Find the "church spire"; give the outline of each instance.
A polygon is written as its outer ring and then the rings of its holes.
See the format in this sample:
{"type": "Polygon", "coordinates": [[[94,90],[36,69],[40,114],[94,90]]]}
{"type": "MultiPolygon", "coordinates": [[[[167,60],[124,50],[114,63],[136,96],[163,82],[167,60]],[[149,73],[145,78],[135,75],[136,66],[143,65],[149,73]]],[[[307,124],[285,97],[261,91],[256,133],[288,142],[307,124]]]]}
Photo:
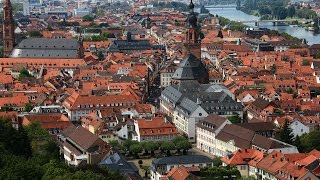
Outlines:
{"type": "Polygon", "coordinates": [[[188,15],[186,25],[187,23],[186,30],[187,30],[185,38],[186,42],[186,44],[185,44],[188,51],[198,58],[202,57],[201,56],[200,40],[201,41],[199,34],[199,30],[197,17],[195,11],[194,13],[194,8],[195,6],[192,0],[190,0],[190,4],[188,5],[189,9],[189,13],[188,15]]]}
{"type": "Polygon", "coordinates": [[[14,23],[12,13],[12,6],[10,0],[5,0],[4,2],[4,6],[3,10],[4,12],[3,31],[3,49],[4,55],[5,57],[9,57],[13,49],[14,43],[14,23]]]}

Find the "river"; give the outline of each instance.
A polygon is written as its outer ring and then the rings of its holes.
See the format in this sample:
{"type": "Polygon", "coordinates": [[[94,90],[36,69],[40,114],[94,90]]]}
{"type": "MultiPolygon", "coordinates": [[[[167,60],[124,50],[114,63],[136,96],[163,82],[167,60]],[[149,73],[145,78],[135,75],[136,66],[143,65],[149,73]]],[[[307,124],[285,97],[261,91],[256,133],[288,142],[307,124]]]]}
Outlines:
{"type": "MultiPolygon", "coordinates": [[[[285,32],[291,35],[301,39],[306,39],[307,43],[311,45],[311,44],[315,44],[319,43],[320,45],[320,34],[315,35],[312,31],[306,31],[304,28],[291,26],[285,25],[287,26],[274,26],[272,25],[274,24],[265,22],[266,23],[261,23],[260,22],[259,27],[268,28],[273,30],[277,30],[280,32],[285,32]]],[[[237,9],[232,7],[224,8],[216,8],[208,6],[206,8],[209,10],[211,14],[221,16],[229,19],[235,21],[242,21],[247,20],[245,21],[252,20],[257,20],[260,18],[259,17],[247,14],[239,10],[235,10],[237,9]]],[[[249,26],[253,26],[256,24],[252,23],[245,24],[249,26]]]]}

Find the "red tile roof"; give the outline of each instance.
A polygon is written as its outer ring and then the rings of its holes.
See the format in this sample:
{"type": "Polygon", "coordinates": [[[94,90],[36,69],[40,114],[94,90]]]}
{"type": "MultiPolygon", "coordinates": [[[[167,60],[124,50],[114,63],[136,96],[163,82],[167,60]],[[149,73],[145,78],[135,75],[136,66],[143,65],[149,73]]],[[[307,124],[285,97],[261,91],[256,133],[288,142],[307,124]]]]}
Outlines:
{"type": "Polygon", "coordinates": [[[138,119],[137,122],[139,127],[139,131],[141,136],[148,136],[163,135],[167,135],[169,134],[174,135],[178,134],[177,130],[175,126],[175,125],[168,121],[166,121],[166,119],[162,117],[155,117],[150,120],[144,119],[138,119]]]}
{"type": "Polygon", "coordinates": [[[129,95],[112,95],[96,96],[80,95],[77,93],[73,93],[72,95],[65,100],[63,104],[64,104],[66,108],[71,109],[82,109],[95,108],[99,107],[100,109],[105,107],[114,106],[122,107],[123,106],[134,106],[137,102],[135,98],[133,96],[129,95]]]}
{"type": "Polygon", "coordinates": [[[32,114],[28,115],[25,115],[22,121],[22,124],[25,126],[35,121],[38,121],[41,125],[41,127],[45,129],[49,129],[54,128],[63,129],[71,125],[72,124],[71,122],[65,115],[61,114],[32,114]]]}

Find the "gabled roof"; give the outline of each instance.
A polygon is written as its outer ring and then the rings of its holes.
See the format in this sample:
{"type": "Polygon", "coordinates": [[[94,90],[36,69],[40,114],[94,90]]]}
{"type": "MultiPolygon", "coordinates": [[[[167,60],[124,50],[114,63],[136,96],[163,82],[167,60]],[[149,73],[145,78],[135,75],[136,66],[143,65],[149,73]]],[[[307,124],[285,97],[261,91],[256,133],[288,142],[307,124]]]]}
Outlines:
{"type": "Polygon", "coordinates": [[[75,39],[60,39],[52,38],[54,39],[40,38],[29,38],[23,40],[14,48],[10,57],[21,58],[35,57],[36,58],[78,58],[78,51],[80,46],[77,40],[75,39]]]}
{"type": "Polygon", "coordinates": [[[276,174],[280,168],[284,167],[288,162],[289,161],[284,160],[284,155],[281,153],[277,151],[274,151],[268,155],[259,162],[257,163],[257,167],[266,171],[274,175],[276,175],[276,174]]]}
{"type": "Polygon", "coordinates": [[[269,101],[265,100],[262,98],[258,98],[251,104],[253,105],[261,110],[265,109],[270,103],[269,101]]]}
{"type": "Polygon", "coordinates": [[[57,113],[51,114],[35,114],[25,115],[23,120],[22,123],[23,125],[27,125],[32,122],[37,121],[39,122],[42,128],[47,129],[56,128],[63,129],[71,125],[72,124],[71,122],[65,115],[57,113]]]}
{"type": "Polygon", "coordinates": [[[214,131],[219,128],[226,120],[227,122],[227,119],[223,117],[216,115],[211,114],[211,115],[208,116],[202,120],[199,121],[196,126],[200,128],[205,129],[212,132],[216,132],[214,131]]]}
{"type": "Polygon", "coordinates": [[[191,174],[191,173],[186,167],[182,165],[183,166],[180,166],[176,168],[171,169],[166,176],[169,180],[184,180],[189,179],[196,180],[201,178],[199,177],[194,176],[196,175],[191,174]]]}
{"type": "Polygon", "coordinates": [[[163,135],[167,135],[169,134],[174,135],[178,134],[177,130],[174,124],[166,120],[165,118],[161,117],[155,117],[150,120],[144,119],[138,119],[137,121],[139,129],[140,135],[143,136],[148,136],[148,135],[152,136],[163,135]]]}
{"type": "Polygon", "coordinates": [[[249,165],[247,164],[254,166],[263,158],[264,154],[264,153],[258,150],[252,149],[241,149],[234,151],[232,155],[228,155],[220,159],[224,162],[229,165],[249,165]]]}
{"type": "Polygon", "coordinates": [[[108,157],[101,161],[99,165],[104,166],[102,167],[106,167],[109,169],[113,171],[118,171],[122,173],[138,173],[138,169],[132,164],[127,161],[126,160],[120,153],[116,152],[114,153],[109,155],[108,157]]]}
{"type": "Polygon", "coordinates": [[[93,134],[87,130],[82,127],[83,126],[78,126],[70,125],[70,126],[63,130],[62,134],[68,139],[69,139],[78,146],[87,151],[94,151],[98,149],[91,149],[99,145],[107,145],[106,143],[97,136],[93,134]]]}
{"type": "Polygon", "coordinates": [[[152,164],[157,165],[155,166],[162,165],[167,165],[174,164],[178,165],[189,164],[208,163],[212,163],[213,161],[213,160],[206,156],[200,155],[184,155],[182,156],[175,156],[159,158],[160,159],[153,160],[152,164]]]}
{"type": "Polygon", "coordinates": [[[229,124],[225,126],[215,138],[225,142],[234,141],[234,145],[237,147],[247,149],[251,147],[251,142],[254,136],[255,136],[255,132],[252,131],[241,127],[233,124],[229,124]]]}
{"type": "Polygon", "coordinates": [[[245,123],[237,124],[240,126],[244,128],[249,129],[256,132],[267,131],[274,131],[276,127],[275,126],[272,122],[254,122],[250,123],[245,123]]]}

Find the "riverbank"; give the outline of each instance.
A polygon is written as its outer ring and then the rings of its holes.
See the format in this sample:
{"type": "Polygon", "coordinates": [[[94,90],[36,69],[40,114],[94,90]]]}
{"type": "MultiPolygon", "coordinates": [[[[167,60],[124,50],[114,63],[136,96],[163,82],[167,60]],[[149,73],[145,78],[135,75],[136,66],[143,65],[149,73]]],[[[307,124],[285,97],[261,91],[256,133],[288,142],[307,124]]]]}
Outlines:
{"type": "MultiPolygon", "coordinates": [[[[290,35],[299,39],[306,39],[306,40],[309,45],[314,44],[318,44],[320,41],[320,35],[318,34],[314,34],[314,33],[310,31],[306,31],[304,28],[293,25],[291,26],[275,26],[270,22],[261,22],[260,24],[259,22],[259,27],[264,28],[268,28],[268,29],[277,31],[280,33],[285,33],[290,35]]],[[[228,19],[235,22],[248,21],[252,21],[252,22],[256,21],[260,18],[256,16],[249,15],[241,11],[236,9],[235,7],[227,8],[222,8],[206,7],[210,12],[211,14],[216,15],[227,18],[228,19]]],[[[244,23],[244,25],[251,27],[255,27],[255,23],[244,23]]]]}
{"type": "MultiPolygon", "coordinates": [[[[313,27],[312,20],[306,20],[308,19],[300,18],[295,16],[293,17],[288,17],[283,20],[296,20],[291,22],[287,25],[298,25],[296,26],[301,27],[309,30],[313,27]]],[[[272,15],[263,15],[261,16],[257,10],[249,10],[249,11],[245,9],[238,9],[241,11],[249,15],[250,15],[254,16],[259,17],[260,20],[277,20],[273,18],[272,15]]]]}

